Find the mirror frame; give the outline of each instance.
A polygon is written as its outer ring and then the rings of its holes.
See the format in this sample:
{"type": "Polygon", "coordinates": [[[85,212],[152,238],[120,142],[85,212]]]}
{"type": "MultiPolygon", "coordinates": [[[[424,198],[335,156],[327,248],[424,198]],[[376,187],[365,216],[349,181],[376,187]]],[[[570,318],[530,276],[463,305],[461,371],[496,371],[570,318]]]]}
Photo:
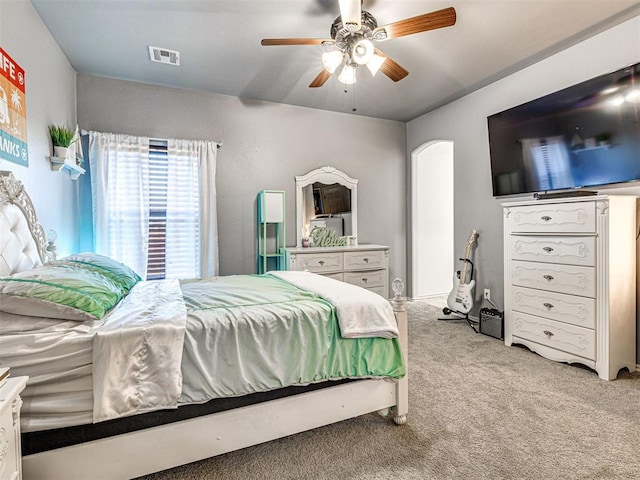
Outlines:
{"type": "Polygon", "coordinates": [[[302,247],[302,229],[305,223],[303,208],[303,188],[318,182],[329,185],[337,183],[346,187],[351,191],[351,211],[352,235],[357,239],[357,187],[359,180],[352,178],[343,172],[331,166],[325,166],[314,170],[304,175],[295,177],[296,185],[296,247],[302,247]]]}

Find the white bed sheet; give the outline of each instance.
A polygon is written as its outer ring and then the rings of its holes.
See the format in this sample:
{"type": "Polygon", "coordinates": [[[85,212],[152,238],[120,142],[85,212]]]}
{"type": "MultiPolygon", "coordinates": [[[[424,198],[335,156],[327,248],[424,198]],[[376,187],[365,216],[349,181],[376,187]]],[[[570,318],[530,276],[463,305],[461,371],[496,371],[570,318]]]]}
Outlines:
{"type": "Polygon", "coordinates": [[[29,375],[29,382],[21,396],[23,400],[21,425],[24,432],[43,430],[88,423],[92,422],[93,401],[92,351],[93,347],[93,330],[100,322],[87,322],[83,323],[52,319],[20,316],[0,312],[0,364],[11,367],[10,374],[14,376],[29,375]]]}

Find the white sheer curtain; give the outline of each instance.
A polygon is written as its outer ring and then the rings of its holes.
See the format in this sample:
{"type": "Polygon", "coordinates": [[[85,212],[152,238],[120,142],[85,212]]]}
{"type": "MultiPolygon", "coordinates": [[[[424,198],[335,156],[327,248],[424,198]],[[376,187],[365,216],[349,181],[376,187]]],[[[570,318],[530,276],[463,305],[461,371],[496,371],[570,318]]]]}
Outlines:
{"type": "Polygon", "coordinates": [[[89,132],[89,160],[93,201],[94,243],[95,252],[117,259],[134,269],[142,278],[146,278],[148,252],[149,218],[149,138],[128,135],[94,132],[89,132]]]}
{"type": "Polygon", "coordinates": [[[184,278],[193,276],[202,277],[218,275],[218,240],[215,179],[218,143],[211,141],[204,141],[169,139],[167,144],[168,166],[167,228],[166,239],[166,277],[184,278]]]}

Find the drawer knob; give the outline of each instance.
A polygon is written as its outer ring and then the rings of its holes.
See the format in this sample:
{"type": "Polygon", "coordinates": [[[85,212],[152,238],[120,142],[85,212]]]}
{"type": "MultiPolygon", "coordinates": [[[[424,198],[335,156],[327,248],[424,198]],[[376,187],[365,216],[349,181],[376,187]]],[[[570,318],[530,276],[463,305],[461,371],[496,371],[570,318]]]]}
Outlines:
{"type": "Polygon", "coordinates": [[[543,306],[548,310],[550,311],[553,307],[554,309],[554,305],[550,303],[546,302],[542,304],[544,305],[543,306]]]}
{"type": "Polygon", "coordinates": [[[325,263],[325,261],[323,260],[321,260],[318,262],[320,266],[323,266],[325,263]]]}
{"type": "Polygon", "coordinates": [[[546,222],[550,221],[553,218],[549,216],[544,215],[546,216],[542,216],[541,219],[542,220],[546,222]]]}
{"type": "Polygon", "coordinates": [[[368,280],[365,276],[365,278],[362,278],[362,282],[365,284],[366,284],[368,280]]]}
{"type": "Polygon", "coordinates": [[[550,247],[546,246],[548,247],[543,247],[543,250],[548,253],[552,252],[554,249],[551,247],[550,247]]]}
{"type": "Polygon", "coordinates": [[[549,276],[548,274],[543,276],[544,279],[550,282],[550,281],[554,280],[554,277],[550,275],[549,276]]]}
{"type": "Polygon", "coordinates": [[[554,335],[553,332],[546,330],[543,331],[543,332],[547,338],[551,338],[554,335]]]}
{"type": "Polygon", "coordinates": [[[362,260],[366,263],[370,262],[369,261],[369,258],[367,257],[366,257],[362,260]]]}

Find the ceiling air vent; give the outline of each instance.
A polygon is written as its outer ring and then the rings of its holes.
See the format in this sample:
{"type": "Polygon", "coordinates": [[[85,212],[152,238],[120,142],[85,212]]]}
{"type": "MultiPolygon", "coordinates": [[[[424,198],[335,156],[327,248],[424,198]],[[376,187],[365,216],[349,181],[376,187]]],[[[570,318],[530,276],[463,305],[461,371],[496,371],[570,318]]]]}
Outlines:
{"type": "Polygon", "coordinates": [[[151,61],[161,63],[179,66],[180,64],[180,52],[163,48],[151,46],[148,46],[150,58],[151,61]]]}

